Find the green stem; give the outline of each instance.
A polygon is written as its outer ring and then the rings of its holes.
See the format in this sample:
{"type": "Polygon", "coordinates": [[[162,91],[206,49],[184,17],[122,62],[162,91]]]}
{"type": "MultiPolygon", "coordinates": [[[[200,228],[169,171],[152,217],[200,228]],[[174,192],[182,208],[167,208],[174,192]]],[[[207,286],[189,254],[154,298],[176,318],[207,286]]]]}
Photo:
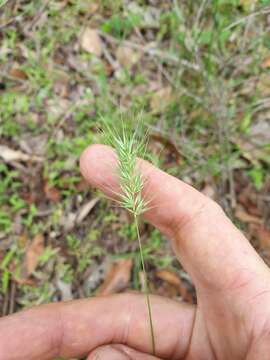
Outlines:
{"type": "Polygon", "coordinates": [[[136,214],[134,214],[134,220],[136,228],[139,246],[141,263],[144,277],[145,287],[144,292],[146,296],[148,312],[150,327],[151,334],[152,348],[152,352],[154,356],[156,354],[155,343],[154,329],[153,325],[152,312],[150,300],[150,296],[148,282],[147,276],[145,268],[145,264],[144,259],[142,246],[141,239],[138,222],[138,218],[136,214]]]}

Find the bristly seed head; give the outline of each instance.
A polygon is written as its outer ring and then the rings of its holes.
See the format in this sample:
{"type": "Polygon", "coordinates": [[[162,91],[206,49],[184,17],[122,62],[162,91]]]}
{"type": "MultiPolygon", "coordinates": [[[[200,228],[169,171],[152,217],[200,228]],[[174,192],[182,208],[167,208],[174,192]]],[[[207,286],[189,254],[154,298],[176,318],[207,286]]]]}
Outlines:
{"type": "Polygon", "coordinates": [[[147,210],[147,206],[149,202],[145,200],[142,193],[145,181],[138,167],[137,161],[138,157],[145,157],[147,146],[147,134],[141,137],[139,136],[138,131],[133,131],[122,122],[121,130],[116,129],[103,121],[103,136],[105,143],[113,147],[118,158],[118,164],[117,168],[121,192],[120,194],[117,194],[119,198],[119,204],[124,208],[131,212],[134,216],[134,221],[136,228],[140,252],[140,256],[145,283],[145,290],[149,320],[153,355],[155,355],[155,338],[148,284],[147,276],[145,268],[144,258],[142,245],[138,222],[138,216],[147,210]]]}
{"type": "Polygon", "coordinates": [[[120,198],[119,202],[121,207],[125,208],[136,216],[142,214],[147,209],[147,203],[142,194],[144,184],[144,180],[137,164],[137,157],[144,157],[147,145],[147,135],[140,138],[138,132],[130,130],[122,121],[122,127],[120,131],[117,130],[111,126],[106,124],[104,126],[103,135],[105,143],[113,147],[117,155],[118,159],[117,174],[119,177],[119,181],[121,190],[121,194],[117,194],[120,198]]]}

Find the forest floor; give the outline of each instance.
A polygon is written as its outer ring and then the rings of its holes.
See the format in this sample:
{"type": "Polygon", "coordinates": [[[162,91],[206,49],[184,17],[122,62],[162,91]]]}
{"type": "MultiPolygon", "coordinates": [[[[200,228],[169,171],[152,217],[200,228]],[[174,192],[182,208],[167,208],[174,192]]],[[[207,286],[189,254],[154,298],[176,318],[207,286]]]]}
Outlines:
{"type": "MultiPolygon", "coordinates": [[[[5,315],[31,305],[142,288],[143,284],[136,240],[136,230],[127,213],[113,204],[87,185],[80,175],[78,163],[80,154],[88,145],[97,141],[101,115],[107,118],[116,118],[125,110],[139,111],[143,109],[150,136],[149,149],[153,161],[166,171],[189,183],[220,203],[234,222],[247,236],[261,256],[270,264],[270,36],[270,7],[267,1],[237,0],[189,1],[155,0],[127,1],[121,0],[5,1],[0,2],[0,277],[0,314],[5,315]]],[[[174,256],[166,238],[151,226],[142,223],[141,228],[144,246],[144,254],[152,292],[166,296],[192,302],[196,300],[192,282],[174,256]]]]}

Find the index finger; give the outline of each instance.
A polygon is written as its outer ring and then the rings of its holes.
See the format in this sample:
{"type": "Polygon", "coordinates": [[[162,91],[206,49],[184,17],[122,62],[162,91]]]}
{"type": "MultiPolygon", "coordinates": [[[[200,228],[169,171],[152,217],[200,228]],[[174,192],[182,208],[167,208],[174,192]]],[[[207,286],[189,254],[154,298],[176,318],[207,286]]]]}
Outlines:
{"type": "MultiPolygon", "coordinates": [[[[239,282],[247,280],[250,275],[269,280],[268,269],[247,240],[225,215],[221,208],[214,202],[187,184],[167,174],[145,161],[140,161],[140,169],[145,180],[144,194],[151,202],[151,209],[145,214],[145,218],[164,233],[170,237],[174,249],[178,257],[191,276],[198,291],[214,290],[218,292],[231,286],[237,286],[239,282]]],[[[119,189],[114,169],[116,165],[116,156],[112,148],[102,145],[92,145],[86,149],[81,158],[81,170],[83,175],[90,184],[111,195],[119,189]]]]}
{"type": "MultiPolygon", "coordinates": [[[[151,343],[147,311],[144,296],[139,294],[120,294],[89,299],[38,306],[0,319],[0,360],[50,360],[58,357],[71,358],[85,356],[98,347],[107,344],[123,344],[142,352],[151,353],[151,343]]],[[[152,295],[151,299],[154,315],[155,336],[157,343],[157,355],[163,358],[176,359],[182,358],[187,351],[192,333],[195,312],[193,306],[182,304],[152,295]],[[164,328],[170,328],[174,330],[164,333],[164,328]]],[[[207,344],[203,351],[208,352],[207,344]]]]}

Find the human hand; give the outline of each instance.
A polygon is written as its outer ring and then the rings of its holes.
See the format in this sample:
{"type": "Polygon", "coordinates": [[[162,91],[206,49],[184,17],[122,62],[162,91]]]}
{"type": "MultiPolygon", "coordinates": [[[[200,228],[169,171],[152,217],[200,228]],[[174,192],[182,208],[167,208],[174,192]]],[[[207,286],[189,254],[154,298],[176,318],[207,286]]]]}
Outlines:
{"type": "MultiPolygon", "coordinates": [[[[88,356],[88,360],[101,359],[119,360],[132,359],[140,360],[163,359],[194,359],[198,360],[225,359],[257,359],[262,360],[270,358],[270,271],[245,238],[233,225],[218,205],[188,185],[165,173],[146,162],[140,161],[140,168],[146,178],[145,193],[154,195],[151,208],[144,217],[171,239],[172,245],[177,256],[192,278],[196,289],[198,306],[183,304],[155,296],[151,296],[156,345],[156,357],[151,355],[151,342],[147,311],[144,295],[126,294],[40,306],[0,319],[0,360],[41,360],[52,359],[58,356],[66,358],[88,356]]],[[[113,151],[106,146],[95,145],[88,148],[81,157],[81,169],[84,176],[91,184],[112,195],[114,190],[118,189],[113,169],[116,160],[113,151]]]]}

